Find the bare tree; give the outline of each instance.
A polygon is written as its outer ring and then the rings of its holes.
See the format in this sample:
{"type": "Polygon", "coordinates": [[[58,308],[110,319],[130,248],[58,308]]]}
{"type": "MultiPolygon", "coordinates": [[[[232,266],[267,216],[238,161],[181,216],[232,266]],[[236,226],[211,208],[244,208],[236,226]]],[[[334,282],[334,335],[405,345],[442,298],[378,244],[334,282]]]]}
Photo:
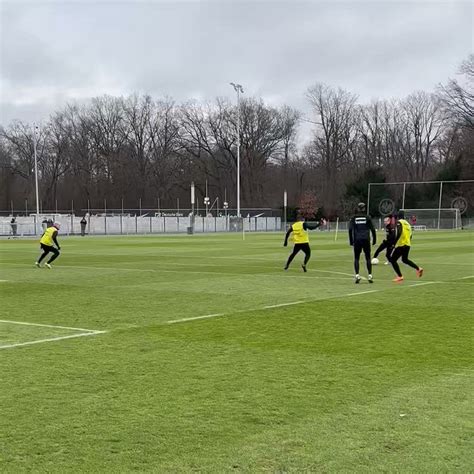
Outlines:
{"type": "Polygon", "coordinates": [[[306,159],[320,170],[321,176],[320,184],[322,189],[323,203],[326,209],[332,213],[337,204],[338,190],[338,175],[344,163],[348,162],[357,136],[356,119],[356,103],[357,97],[349,92],[342,89],[335,89],[324,84],[319,83],[308,89],[307,96],[313,108],[315,128],[311,145],[306,150],[306,159]]]}
{"type": "Polygon", "coordinates": [[[45,129],[46,137],[46,149],[41,164],[41,168],[44,187],[44,198],[46,207],[52,209],[56,202],[58,186],[60,178],[66,173],[70,165],[70,139],[71,135],[66,116],[62,113],[56,113],[52,118],[45,129]]]}
{"type": "Polygon", "coordinates": [[[455,124],[473,129],[474,127],[474,54],[472,54],[461,64],[459,72],[461,76],[460,80],[454,79],[450,79],[446,85],[440,85],[438,89],[443,102],[445,111],[448,117],[455,121],[455,124]]]}
{"type": "Polygon", "coordinates": [[[181,181],[181,170],[184,169],[182,164],[181,145],[180,138],[181,128],[178,111],[175,106],[174,102],[170,99],[155,102],[148,124],[148,131],[150,139],[149,150],[149,166],[150,170],[149,181],[149,185],[155,197],[160,197],[171,198],[173,188],[185,185],[181,181]]]}
{"type": "Polygon", "coordinates": [[[403,159],[411,179],[416,180],[422,180],[426,178],[426,174],[429,166],[434,160],[434,147],[442,132],[443,128],[443,117],[439,101],[435,95],[423,92],[420,92],[409,95],[402,103],[402,109],[404,113],[405,123],[404,130],[405,134],[403,159]]]}
{"type": "MultiPolygon", "coordinates": [[[[0,128],[0,140],[2,152],[2,158],[1,165],[16,182],[15,191],[12,197],[34,201],[35,178],[34,177],[34,133],[33,126],[19,121],[15,121],[7,128],[0,128]]],[[[47,145],[45,127],[38,128],[36,136],[37,144],[37,156],[39,181],[41,187],[42,181],[41,168],[46,152],[47,145]]]]}
{"type": "Polygon", "coordinates": [[[98,192],[100,197],[114,196],[117,204],[124,191],[123,187],[118,187],[114,185],[114,175],[122,176],[125,171],[122,163],[125,159],[127,134],[125,127],[124,120],[123,100],[120,98],[116,98],[108,96],[101,97],[92,99],[91,105],[87,111],[90,122],[90,135],[97,165],[96,170],[97,174],[96,179],[98,186],[98,192]]]}

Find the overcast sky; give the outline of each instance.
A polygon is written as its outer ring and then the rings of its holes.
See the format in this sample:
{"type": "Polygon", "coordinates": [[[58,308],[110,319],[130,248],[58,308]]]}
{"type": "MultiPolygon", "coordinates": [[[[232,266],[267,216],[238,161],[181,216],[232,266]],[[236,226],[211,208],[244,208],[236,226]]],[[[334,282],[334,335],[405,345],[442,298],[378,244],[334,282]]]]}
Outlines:
{"type": "Polygon", "coordinates": [[[127,95],[136,92],[149,94],[155,97],[171,96],[178,101],[191,99],[212,100],[217,96],[235,97],[229,81],[242,83],[246,95],[260,97],[272,105],[288,104],[308,113],[305,90],[317,81],[343,87],[359,95],[361,102],[375,98],[402,97],[416,90],[434,90],[436,84],[455,76],[460,63],[473,49],[473,2],[459,1],[331,1],[266,0],[110,1],[53,1],[0,1],[0,124],[6,125],[12,120],[45,121],[51,112],[70,102],[104,94],[127,95]]]}

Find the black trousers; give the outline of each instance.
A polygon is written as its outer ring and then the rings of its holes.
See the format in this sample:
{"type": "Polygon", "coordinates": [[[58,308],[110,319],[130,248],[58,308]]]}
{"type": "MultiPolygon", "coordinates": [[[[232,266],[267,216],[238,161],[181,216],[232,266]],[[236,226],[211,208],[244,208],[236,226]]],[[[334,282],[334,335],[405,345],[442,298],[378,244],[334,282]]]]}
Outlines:
{"type": "Polygon", "coordinates": [[[60,255],[60,251],[56,248],[53,246],[49,246],[44,244],[40,244],[43,251],[43,252],[38,260],[38,263],[42,263],[41,262],[50,252],[54,254],[50,257],[50,258],[47,263],[51,263],[52,262],[60,255]]]}
{"type": "Polygon", "coordinates": [[[384,240],[379,246],[376,250],[374,254],[374,258],[378,257],[378,256],[382,251],[386,249],[386,256],[387,260],[390,260],[390,256],[393,250],[393,245],[390,245],[387,240],[384,240]]]}
{"type": "Polygon", "coordinates": [[[417,270],[419,270],[419,266],[408,258],[410,250],[410,246],[399,246],[401,247],[396,247],[392,253],[390,260],[393,268],[398,276],[401,277],[402,275],[398,262],[401,257],[403,263],[404,263],[417,270]]]}
{"type": "Polygon", "coordinates": [[[354,269],[356,274],[359,274],[360,267],[359,262],[361,253],[364,252],[368,274],[372,274],[371,253],[371,246],[369,240],[362,241],[354,241],[354,269]]]}
{"type": "Polygon", "coordinates": [[[293,250],[288,259],[286,265],[287,268],[300,250],[304,252],[305,256],[304,263],[305,266],[307,264],[311,256],[311,249],[309,243],[303,243],[299,244],[295,244],[293,250]]]}

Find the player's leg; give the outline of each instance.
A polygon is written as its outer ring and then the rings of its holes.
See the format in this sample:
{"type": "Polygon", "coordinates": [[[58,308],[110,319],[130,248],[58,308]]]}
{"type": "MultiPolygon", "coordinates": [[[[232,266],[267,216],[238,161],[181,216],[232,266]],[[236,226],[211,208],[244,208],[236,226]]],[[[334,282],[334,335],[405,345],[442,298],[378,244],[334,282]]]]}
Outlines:
{"type": "Polygon", "coordinates": [[[363,245],[363,249],[365,257],[367,270],[368,272],[368,279],[369,283],[373,283],[372,274],[371,251],[371,249],[370,242],[368,239],[363,245]]]}
{"type": "Polygon", "coordinates": [[[397,279],[396,277],[394,281],[398,282],[403,281],[403,276],[400,269],[398,262],[398,260],[401,256],[402,255],[401,251],[401,247],[396,247],[392,253],[391,255],[391,259],[390,260],[393,268],[397,275],[397,279]]]}
{"type": "Polygon", "coordinates": [[[306,266],[309,261],[311,257],[311,249],[309,243],[305,243],[304,245],[303,243],[302,249],[305,254],[304,262],[302,265],[303,271],[306,272],[307,272],[307,270],[306,266]]]}
{"type": "Polygon", "coordinates": [[[355,283],[359,283],[361,279],[360,275],[359,274],[360,267],[359,263],[360,257],[362,250],[362,245],[361,243],[356,241],[355,243],[354,241],[354,263],[355,279],[355,283]]]}
{"type": "Polygon", "coordinates": [[[50,251],[51,247],[41,244],[42,253],[36,262],[35,261],[36,266],[38,266],[39,267],[43,259],[47,256],[50,251]]]}
{"type": "Polygon", "coordinates": [[[284,269],[287,270],[289,266],[297,254],[301,249],[301,244],[295,244],[292,252],[288,258],[287,262],[284,269]]]}
{"type": "Polygon", "coordinates": [[[386,260],[385,265],[389,265],[390,264],[391,254],[393,253],[394,247],[389,245],[387,245],[386,252],[386,260]]]}
{"type": "Polygon", "coordinates": [[[373,256],[375,258],[377,258],[380,253],[385,249],[387,248],[387,242],[385,239],[379,246],[376,250],[373,256]]]}
{"type": "Polygon", "coordinates": [[[49,265],[60,255],[60,251],[54,247],[53,248],[52,246],[51,251],[53,254],[50,258],[47,263],[47,265],[49,265]]]}
{"type": "Polygon", "coordinates": [[[419,267],[416,263],[409,259],[409,254],[411,247],[409,246],[405,246],[401,248],[403,249],[402,256],[402,262],[407,265],[415,269],[417,273],[417,276],[420,277],[423,275],[423,269],[419,267]]]}

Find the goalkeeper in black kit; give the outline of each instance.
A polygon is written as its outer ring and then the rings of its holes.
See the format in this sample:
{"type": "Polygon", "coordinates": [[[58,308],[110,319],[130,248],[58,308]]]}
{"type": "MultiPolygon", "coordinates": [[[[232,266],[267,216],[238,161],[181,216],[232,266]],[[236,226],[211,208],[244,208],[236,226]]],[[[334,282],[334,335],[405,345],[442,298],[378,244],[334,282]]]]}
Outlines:
{"type": "Polygon", "coordinates": [[[361,280],[361,277],[359,273],[359,261],[362,251],[364,252],[368,274],[368,282],[373,284],[371,256],[371,246],[370,237],[372,234],[372,245],[376,245],[376,233],[370,216],[367,215],[365,203],[359,203],[357,207],[357,212],[351,219],[349,225],[349,240],[350,244],[354,249],[355,284],[359,284],[361,280]]]}

